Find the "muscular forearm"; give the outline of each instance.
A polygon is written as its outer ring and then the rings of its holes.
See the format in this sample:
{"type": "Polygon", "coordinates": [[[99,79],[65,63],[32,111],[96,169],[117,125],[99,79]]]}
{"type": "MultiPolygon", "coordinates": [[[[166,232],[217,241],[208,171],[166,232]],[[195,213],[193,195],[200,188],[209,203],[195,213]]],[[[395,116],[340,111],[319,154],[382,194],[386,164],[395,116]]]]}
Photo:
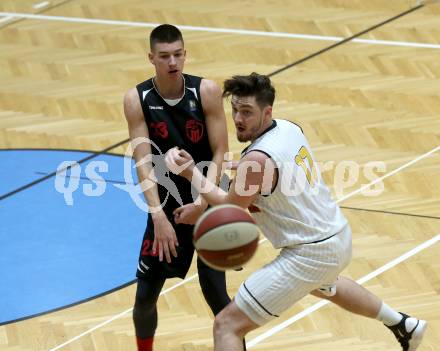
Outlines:
{"type": "Polygon", "coordinates": [[[148,205],[150,213],[154,221],[156,218],[160,218],[166,215],[162,209],[156,181],[149,176],[148,175],[153,173],[151,169],[148,165],[144,165],[142,168],[138,167],[137,170],[139,181],[145,199],[148,205]]]}
{"type": "Polygon", "coordinates": [[[222,169],[223,165],[224,155],[220,152],[216,152],[213,157],[212,161],[209,168],[208,167],[207,177],[210,181],[216,184],[219,184],[221,177],[225,171],[226,170],[222,169]]]}
{"type": "Polygon", "coordinates": [[[221,189],[209,179],[202,174],[195,166],[192,172],[192,178],[189,178],[196,190],[201,194],[203,198],[209,205],[213,206],[227,203],[227,193],[221,189]]]}
{"type": "MultiPolygon", "coordinates": [[[[212,183],[216,185],[218,185],[225,170],[221,167],[223,167],[224,156],[223,153],[218,151],[214,155],[211,163],[208,169],[206,178],[212,183]]],[[[195,203],[199,203],[203,206],[205,207],[209,206],[207,201],[203,196],[199,196],[195,202],[195,203]]]]}

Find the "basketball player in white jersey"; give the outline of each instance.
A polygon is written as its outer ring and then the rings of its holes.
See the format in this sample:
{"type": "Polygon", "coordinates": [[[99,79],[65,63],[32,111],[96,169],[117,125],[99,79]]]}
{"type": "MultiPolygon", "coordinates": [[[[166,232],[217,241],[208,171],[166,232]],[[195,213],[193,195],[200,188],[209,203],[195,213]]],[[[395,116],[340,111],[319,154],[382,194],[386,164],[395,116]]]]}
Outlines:
{"type": "Polygon", "coordinates": [[[242,153],[236,176],[227,193],[212,184],[208,192],[206,185],[210,183],[194,165],[192,158],[186,151],[175,148],[170,150],[166,158],[167,165],[171,171],[188,178],[210,205],[233,204],[249,209],[263,233],[280,253],[274,260],[252,274],[241,286],[234,300],[216,316],[214,326],[215,351],[230,351],[243,350],[242,339],[249,332],[277,317],[296,302],[309,293],[328,300],[353,313],[380,320],[393,332],[404,351],[415,351],[422,339],[427,323],[394,310],[369,291],[350,279],[338,275],[347,266],[351,258],[351,231],[346,219],[332,198],[315,165],[311,149],[300,127],[291,122],[272,118],[272,108],[276,92],[268,77],[253,73],[248,76],[235,76],[224,83],[224,96],[231,96],[232,114],[239,142],[252,142],[242,153]]]}

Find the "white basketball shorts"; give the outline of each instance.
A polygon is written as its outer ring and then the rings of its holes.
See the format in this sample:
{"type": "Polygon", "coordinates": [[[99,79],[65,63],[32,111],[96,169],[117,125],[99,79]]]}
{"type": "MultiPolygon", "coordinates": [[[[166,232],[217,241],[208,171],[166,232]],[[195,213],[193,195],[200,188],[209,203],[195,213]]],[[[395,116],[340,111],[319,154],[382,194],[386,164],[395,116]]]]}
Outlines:
{"type": "Polygon", "coordinates": [[[348,224],[341,232],[326,240],[318,243],[298,245],[294,247],[281,249],[279,255],[271,262],[255,272],[241,285],[234,300],[238,307],[252,320],[258,325],[262,325],[276,317],[310,292],[316,289],[320,289],[322,293],[330,296],[336,294],[336,283],[339,274],[349,263],[351,259],[351,230],[348,224]]]}

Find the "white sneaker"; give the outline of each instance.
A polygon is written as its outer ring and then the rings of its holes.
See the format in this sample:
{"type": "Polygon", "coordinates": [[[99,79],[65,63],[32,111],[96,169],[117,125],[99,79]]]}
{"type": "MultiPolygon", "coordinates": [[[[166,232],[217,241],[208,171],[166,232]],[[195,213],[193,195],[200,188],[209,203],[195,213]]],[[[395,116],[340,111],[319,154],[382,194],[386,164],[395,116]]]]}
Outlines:
{"type": "Polygon", "coordinates": [[[391,330],[402,347],[402,351],[416,351],[421,342],[425,331],[427,326],[427,322],[423,320],[419,320],[415,318],[409,316],[403,313],[399,312],[402,316],[402,320],[396,325],[392,326],[386,326],[391,330]]]}

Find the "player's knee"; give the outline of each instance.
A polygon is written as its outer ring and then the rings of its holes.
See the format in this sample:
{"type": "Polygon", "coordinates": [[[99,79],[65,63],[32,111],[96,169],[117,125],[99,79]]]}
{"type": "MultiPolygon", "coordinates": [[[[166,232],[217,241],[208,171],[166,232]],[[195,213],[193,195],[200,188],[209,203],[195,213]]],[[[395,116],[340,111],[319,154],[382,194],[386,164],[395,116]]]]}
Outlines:
{"type": "Polygon", "coordinates": [[[141,310],[150,308],[155,305],[154,296],[151,295],[149,290],[140,286],[138,286],[138,287],[135,298],[135,304],[134,308],[141,309],[141,310]]]}
{"type": "Polygon", "coordinates": [[[136,314],[147,314],[154,311],[155,307],[155,303],[151,301],[147,300],[149,299],[136,298],[135,301],[133,309],[133,313],[136,314]]]}
{"type": "Polygon", "coordinates": [[[233,318],[233,317],[229,312],[228,307],[216,315],[214,323],[214,335],[218,337],[219,336],[229,334],[234,334],[242,338],[243,338],[248,331],[243,324],[233,318]]]}
{"type": "Polygon", "coordinates": [[[156,300],[147,294],[138,294],[140,293],[136,294],[135,301],[133,309],[133,317],[135,320],[137,319],[141,319],[150,318],[155,312],[156,314],[156,300]]]}
{"type": "Polygon", "coordinates": [[[135,304],[134,308],[140,311],[144,311],[146,312],[155,310],[157,301],[158,298],[165,279],[145,280],[139,279],[138,281],[135,299],[135,304]]]}
{"type": "Polygon", "coordinates": [[[213,327],[214,331],[214,335],[217,336],[226,334],[232,332],[231,323],[228,323],[229,320],[228,315],[225,311],[222,311],[216,315],[215,318],[213,327]]]}

